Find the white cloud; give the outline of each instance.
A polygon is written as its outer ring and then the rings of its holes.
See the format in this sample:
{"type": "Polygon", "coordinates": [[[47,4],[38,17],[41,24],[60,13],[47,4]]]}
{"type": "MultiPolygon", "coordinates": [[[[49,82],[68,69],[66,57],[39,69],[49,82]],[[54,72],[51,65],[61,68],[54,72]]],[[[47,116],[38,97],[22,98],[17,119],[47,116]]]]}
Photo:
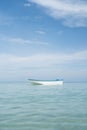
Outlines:
{"type": "Polygon", "coordinates": [[[78,27],[87,26],[87,2],[84,0],[42,0],[44,1],[40,0],[29,0],[27,1],[35,3],[45,8],[47,13],[54,18],[59,19],[60,19],[63,21],[63,25],[64,24],[71,27],[78,27]]]}
{"type": "Polygon", "coordinates": [[[1,74],[0,79],[4,78],[9,79],[13,77],[13,81],[15,79],[21,78],[19,79],[24,78],[22,79],[28,78],[28,76],[32,77],[36,76],[38,78],[45,77],[45,78],[49,77],[50,78],[59,76],[62,77],[62,76],[68,79],[71,77],[72,80],[72,76],[74,79],[76,75],[76,73],[81,74],[77,76],[78,79],[80,75],[84,73],[86,77],[87,75],[87,69],[85,68],[84,67],[86,63],[87,65],[87,50],[85,51],[83,51],[70,54],[57,54],[59,53],[53,54],[39,54],[28,56],[20,56],[4,54],[0,54],[0,72],[1,74]],[[76,62],[77,63],[76,68],[70,67],[71,66],[75,66],[76,62]],[[84,66],[82,67],[80,65],[80,64],[84,66]],[[78,64],[79,70],[77,67],[78,64]]]}
{"type": "Polygon", "coordinates": [[[36,67],[43,66],[41,67],[52,65],[56,63],[56,64],[69,63],[72,61],[72,62],[76,61],[78,61],[76,62],[81,61],[81,62],[87,60],[87,50],[85,51],[83,51],[70,54],[58,54],[60,53],[52,54],[48,53],[50,54],[37,54],[29,56],[25,56],[23,58],[23,56],[21,57],[12,55],[4,54],[0,54],[0,61],[2,61],[1,64],[4,64],[5,67],[7,65],[3,63],[5,63],[14,64],[14,67],[16,63],[17,65],[22,66],[24,65],[25,66],[29,66],[32,67],[30,66],[36,67]]]}

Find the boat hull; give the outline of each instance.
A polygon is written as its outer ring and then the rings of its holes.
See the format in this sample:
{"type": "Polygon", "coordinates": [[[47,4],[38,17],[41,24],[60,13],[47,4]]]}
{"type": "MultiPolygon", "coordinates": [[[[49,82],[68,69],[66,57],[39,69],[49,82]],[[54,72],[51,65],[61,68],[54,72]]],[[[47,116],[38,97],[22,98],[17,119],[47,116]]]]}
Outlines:
{"type": "Polygon", "coordinates": [[[30,84],[31,83],[35,85],[62,85],[63,83],[62,79],[61,81],[44,81],[34,80],[30,80],[30,84]]]}

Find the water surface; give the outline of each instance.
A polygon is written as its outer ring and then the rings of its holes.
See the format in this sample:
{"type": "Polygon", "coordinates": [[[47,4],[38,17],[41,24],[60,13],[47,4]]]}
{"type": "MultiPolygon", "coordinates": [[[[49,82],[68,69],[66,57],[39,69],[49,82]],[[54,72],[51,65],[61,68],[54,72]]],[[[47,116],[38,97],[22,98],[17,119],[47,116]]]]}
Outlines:
{"type": "Polygon", "coordinates": [[[0,130],[87,130],[87,83],[66,83],[65,82],[63,86],[34,86],[28,83],[18,83],[14,82],[16,83],[0,83],[0,130]]]}

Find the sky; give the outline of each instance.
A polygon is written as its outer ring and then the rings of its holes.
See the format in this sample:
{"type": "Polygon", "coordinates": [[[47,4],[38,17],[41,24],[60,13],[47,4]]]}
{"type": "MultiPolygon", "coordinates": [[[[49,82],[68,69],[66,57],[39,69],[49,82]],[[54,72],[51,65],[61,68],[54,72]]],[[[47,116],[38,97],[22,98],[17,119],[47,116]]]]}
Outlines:
{"type": "Polygon", "coordinates": [[[25,81],[30,78],[41,79],[54,79],[58,78],[60,79],[64,79],[65,82],[80,81],[87,81],[87,1],[85,0],[1,0],[0,3],[0,81],[25,81]]]}

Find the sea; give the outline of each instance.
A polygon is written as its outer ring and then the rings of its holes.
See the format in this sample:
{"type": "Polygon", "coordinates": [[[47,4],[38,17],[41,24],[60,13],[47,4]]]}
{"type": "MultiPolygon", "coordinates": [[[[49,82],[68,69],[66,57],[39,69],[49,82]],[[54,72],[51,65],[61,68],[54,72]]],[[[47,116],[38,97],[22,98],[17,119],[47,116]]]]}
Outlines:
{"type": "Polygon", "coordinates": [[[79,83],[64,83],[63,85],[51,86],[31,85],[30,83],[26,82],[3,82],[1,83],[0,84],[0,130],[87,130],[87,83],[83,82],[79,83]]]}

